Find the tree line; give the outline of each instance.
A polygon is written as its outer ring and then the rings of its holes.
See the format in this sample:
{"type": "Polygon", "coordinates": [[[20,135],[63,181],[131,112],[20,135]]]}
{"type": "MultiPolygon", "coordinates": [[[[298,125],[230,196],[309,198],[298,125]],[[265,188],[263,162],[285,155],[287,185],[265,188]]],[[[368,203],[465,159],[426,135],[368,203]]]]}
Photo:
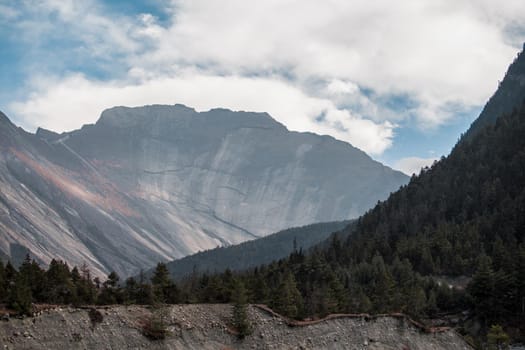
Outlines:
{"type": "Polygon", "coordinates": [[[142,275],[138,279],[131,277],[122,282],[116,272],[111,272],[103,282],[98,277],[92,278],[88,265],[70,268],[67,263],[57,260],[52,260],[47,270],[44,269],[28,255],[17,271],[9,261],[5,265],[0,261],[0,303],[4,303],[10,308],[24,314],[31,314],[31,303],[86,305],[137,304],[176,303],[180,302],[178,288],[170,278],[165,264],[160,263],[150,280],[142,275]]]}

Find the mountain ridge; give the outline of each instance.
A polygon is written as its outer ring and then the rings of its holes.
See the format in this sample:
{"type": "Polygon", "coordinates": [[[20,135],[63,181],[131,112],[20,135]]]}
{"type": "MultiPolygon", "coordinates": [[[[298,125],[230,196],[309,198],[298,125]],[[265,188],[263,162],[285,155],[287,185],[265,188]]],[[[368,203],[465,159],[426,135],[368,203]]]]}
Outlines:
{"type": "Polygon", "coordinates": [[[469,139],[477,132],[487,125],[494,124],[498,118],[502,115],[511,113],[515,107],[525,100],[525,42],[523,46],[524,51],[519,52],[514,60],[508,68],[503,79],[494,93],[487,102],[479,115],[466,132],[463,139],[469,139]]]}
{"type": "Polygon", "coordinates": [[[5,134],[0,144],[8,151],[0,156],[0,194],[5,204],[0,207],[0,252],[9,257],[12,243],[28,248],[39,261],[46,262],[53,258],[64,259],[75,266],[87,262],[99,276],[114,269],[122,275],[128,275],[161,261],[173,260],[200,250],[238,243],[287,228],[316,222],[346,219],[356,216],[408,180],[405,175],[386,167],[350,145],[326,136],[291,132],[265,113],[237,112],[221,109],[199,112],[182,105],[169,106],[157,105],[140,107],[117,107],[104,111],[98,121],[73,131],[60,134],[40,128],[35,134],[27,133],[10,122],[0,127],[0,135],[5,134]],[[54,239],[64,240],[64,249],[55,243],[48,245],[54,239]]]}
{"type": "MultiPolygon", "coordinates": [[[[177,260],[166,263],[167,268],[174,280],[179,280],[194,272],[215,274],[229,269],[233,271],[241,271],[286,257],[295,250],[306,251],[327,238],[334,233],[339,231],[348,226],[351,221],[343,221],[339,222],[319,223],[301,227],[291,228],[256,239],[231,246],[218,248],[193,254],[177,260]]],[[[145,274],[152,275],[152,269],[145,274]]]]}

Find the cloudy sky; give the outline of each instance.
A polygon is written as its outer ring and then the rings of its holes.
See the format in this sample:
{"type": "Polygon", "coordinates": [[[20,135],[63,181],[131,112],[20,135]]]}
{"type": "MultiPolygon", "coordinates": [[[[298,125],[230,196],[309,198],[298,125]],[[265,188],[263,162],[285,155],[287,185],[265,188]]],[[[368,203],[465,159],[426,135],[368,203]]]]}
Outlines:
{"type": "Polygon", "coordinates": [[[375,159],[409,173],[449,152],[452,146],[475,118],[525,41],[525,0],[461,0],[375,0],[258,0],[164,0],[0,0],[0,108],[16,123],[31,131],[40,126],[57,131],[71,130],[96,121],[103,109],[117,105],[129,106],[182,103],[200,110],[222,107],[238,110],[265,111],[292,130],[329,134],[364,150],[375,159]]]}

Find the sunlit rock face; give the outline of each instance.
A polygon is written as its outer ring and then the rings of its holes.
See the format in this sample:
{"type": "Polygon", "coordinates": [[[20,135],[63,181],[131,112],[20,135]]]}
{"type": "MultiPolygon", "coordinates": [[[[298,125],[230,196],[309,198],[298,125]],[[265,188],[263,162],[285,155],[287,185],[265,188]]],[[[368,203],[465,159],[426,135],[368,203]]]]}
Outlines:
{"type": "Polygon", "coordinates": [[[113,269],[122,274],[129,274],[150,266],[161,260],[170,260],[220,245],[233,244],[265,235],[290,227],[325,221],[332,221],[355,218],[408,180],[405,175],[382,165],[349,144],[327,136],[289,131],[265,113],[234,112],[221,108],[199,113],[183,105],[165,106],[156,105],[134,108],[117,107],[104,111],[97,124],[84,126],[79,130],[59,135],[40,128],[35,136],[15,127],[3,115],[0,121],[0,146],[0,251],[7,256],[27,249],[45,263],[55,256],[76,265],[86,262],[99,275],[113,269]]]}

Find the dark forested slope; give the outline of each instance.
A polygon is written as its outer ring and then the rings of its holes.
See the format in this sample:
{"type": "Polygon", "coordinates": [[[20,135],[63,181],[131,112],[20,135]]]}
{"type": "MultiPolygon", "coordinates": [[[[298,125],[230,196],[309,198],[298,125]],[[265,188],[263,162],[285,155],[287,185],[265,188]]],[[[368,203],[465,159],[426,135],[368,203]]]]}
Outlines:
{"type": "Polygon", "coordinates": [[[227,247],[219,247],[215,249],[197,253],[168,263],[167,267],[171,275],[175,279],[179,279],[196,271],[203,272],[219,273],[228,269],[240,271],[286,257],[296,248],[305,250],[326,239],[333,233],[341,230],[349,224],[349,220],[336,222],[321,223],[287,229],[265,237],[235,245],[227,247]]]}

